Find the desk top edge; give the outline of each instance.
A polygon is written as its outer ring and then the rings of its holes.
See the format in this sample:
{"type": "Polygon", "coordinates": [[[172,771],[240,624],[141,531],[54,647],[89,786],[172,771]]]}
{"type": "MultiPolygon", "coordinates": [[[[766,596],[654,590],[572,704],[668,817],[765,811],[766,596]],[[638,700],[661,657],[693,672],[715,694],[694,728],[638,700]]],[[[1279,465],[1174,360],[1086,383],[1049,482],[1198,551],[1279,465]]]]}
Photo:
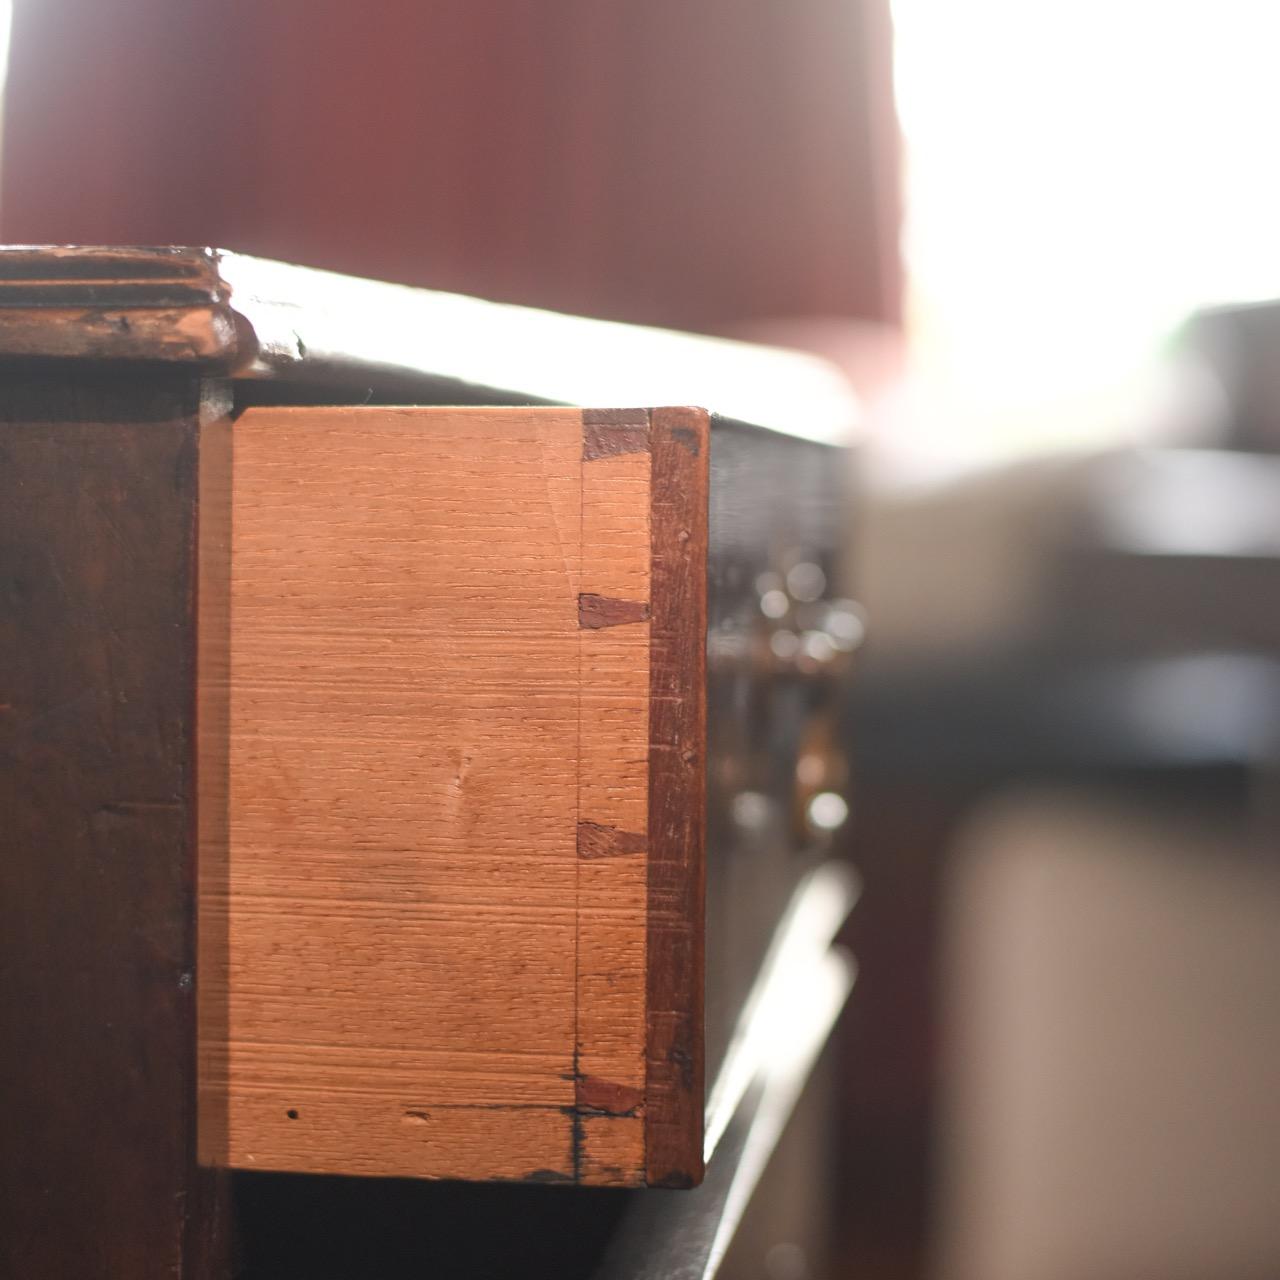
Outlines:
{"type": "Polygon", "coordinates": [[[0,246],[0,358],[176,363],[235,380],[334,386],[387,384],[424,403],[449,403],[461,388],[492,390],[497,400],[592,406],[701,405],[724,417],[824,443],[847,443],[858,419],[858,404],[843,374],[817,356],[727,339],[573,316],[286,264],[207,247],[157,246],[0,246]]]}

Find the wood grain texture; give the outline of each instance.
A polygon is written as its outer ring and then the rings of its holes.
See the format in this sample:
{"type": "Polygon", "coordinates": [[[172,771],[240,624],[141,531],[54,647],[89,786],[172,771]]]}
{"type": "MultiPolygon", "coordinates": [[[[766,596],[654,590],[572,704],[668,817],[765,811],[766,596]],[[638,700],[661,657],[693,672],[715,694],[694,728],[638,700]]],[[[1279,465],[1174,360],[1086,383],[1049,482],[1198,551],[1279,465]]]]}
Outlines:
{"type": "Polygon", "coordinates": [[[703,1039],[705,880],[706,575],[710,424],[705,410],[670,407],[651,414],[651,547],[652,619],[650,625],[649,813],[646,1123],[646,1181],[651,1185],[682,1187],[701,1181],[703,1169],[704,1046],[703,1039]]]}
{"type": "Polygon", "coordinates": [[[7,1277],[210,1277],[224,1274],[222,1178],[196,1168],[195,1153],[194,687],[197,454],[202,430],[222,409],[183,371],[8,365],[0,382],[0,852],[0,1273],[7,1277]]]}
{"type": "Polygon", "coordinates": [[[594,1182],[633,1183],[644,1179],[644,1107],[636,1101],[645,1084],[646,860],[648,789],[650,530],[650,467],[647,413],[624,415],[585,411],[582,416],[582,575],[579,582],[580,713],[578,813],[575,840],[578,856],[577,1014],[575,1032],[575,1094],[580,1178],[594,1182]],[[591,833],[613,831],[609,857],[595,857],[603,842],[590,839],[591,833]]]}
{"type": "MultiPolygon", "coordinates": [[[[233,428],[228,654],[206,645],[210,808],[226,813],[201,827],[201,1154],[208,1162],[245,1168],[636,1185],[647,1179],[652,874],[653,642],[649,613],[655,558],[648,417],[553,409],[259,409],[244,413],[233,428]],[[600,627],[580,609],[584,595],[627,605],[600,627]],[[218,767],[217,700],[226,704],[225,772],[218,767]]],[[[702,797],[684,764],[668,812],[702,797]]],[[[664,573],[702,575],[696,530],[687,555],[664,573]]],[[[684,520],[699,500],[695,492],[679,509],[684,520]]],[[[701,1093],[692,1141],[700,1145],[701,1093]]]]}

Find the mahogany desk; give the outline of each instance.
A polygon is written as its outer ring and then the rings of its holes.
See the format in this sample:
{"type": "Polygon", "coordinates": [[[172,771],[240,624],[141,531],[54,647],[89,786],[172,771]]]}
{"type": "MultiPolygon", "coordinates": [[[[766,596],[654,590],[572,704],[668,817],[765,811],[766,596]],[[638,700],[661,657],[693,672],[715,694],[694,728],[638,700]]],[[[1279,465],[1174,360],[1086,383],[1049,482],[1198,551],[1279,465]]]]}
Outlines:
{"type": "Polygon", "coordinates": [[[830,946],[855,894],[850,874],[825,859],[847,811],[834,709],[863,625],[857,607],[835,594],[844,513],[838,431],[851,406],[836,375],[801,355],[537,313],[190,249],[11,249],[0,251],[0,812],[4,830],[2,1079],[8,1131],[0,1148],[0,1239],[6,1275],[291,1275],[254,1229],[274,1196],[283,1233],[318,1211],[354,1222],[370,1197],[405,1196],[426,1237],[471,1211],[510,1232],[537,1184],[686,1188],[708,1185],[680,1195],[561,1192],[550,1215],[609,1226],[590,1255],[547,1261],[558,1273],[675,1274],[713,1271],[852,980],[850,963],[830,946]]]}

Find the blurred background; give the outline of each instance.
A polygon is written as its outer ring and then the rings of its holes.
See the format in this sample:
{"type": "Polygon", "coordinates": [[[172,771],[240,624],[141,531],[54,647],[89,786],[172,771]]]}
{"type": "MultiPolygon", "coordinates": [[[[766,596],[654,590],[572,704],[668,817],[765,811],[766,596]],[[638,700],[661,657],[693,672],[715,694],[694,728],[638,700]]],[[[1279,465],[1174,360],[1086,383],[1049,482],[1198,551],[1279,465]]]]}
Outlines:
{"type": "Polygon", "coordinates": [[[1280,173],[1270,152],[1280,111],[1280,9],[1262,0],[226,0],[14,0],[0,5],[7,69],[0,175],[0,237],[9,242],[212,244],[319,267],[605,318],[747,337],[817,352],[843,369],[862,401],[850,575],[871,627],[845,720],[855,782],[849,850],[866,884],[849,936],[862,970],[838,1048],[829,1112],[804,1132],[829,1145],[830,1247],[821,1261],[780,1242],[743,1266],[769,1280],[825,1276],[1007,1280],[1280,1275],[1280,379],[1280,173]]]}

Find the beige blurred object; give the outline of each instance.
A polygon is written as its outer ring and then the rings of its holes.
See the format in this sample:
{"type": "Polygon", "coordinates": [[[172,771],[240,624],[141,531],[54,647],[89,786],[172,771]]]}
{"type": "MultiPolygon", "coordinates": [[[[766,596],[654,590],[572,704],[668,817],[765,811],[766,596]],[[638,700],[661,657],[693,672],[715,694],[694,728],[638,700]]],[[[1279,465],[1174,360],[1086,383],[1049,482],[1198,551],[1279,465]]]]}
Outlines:
{"type": "Polygon", "coordinates": [[[1246,1279],[1280,1274],[1280,881],[1274,868],[1240,856],[1230,833],[1078,796],[1026,795],[1006,797],[975,816],[964,832],[948,899],[949,928],[945,991],[950,1031],[938,1272],[946,1280],[1101,1280],[1106,1277],[1246,1279]]]}
{"type": "Polygon", "coordinates": [[[1015,647],[1036,631],[1043,618],[1044,565],[1048,556],[1076,521],[1080,496],[1105,455],[1052,457],[1019,463],[920,488],[871,486],[863,496],[855,555],[860,594],[873,620],[876,649],[900,659],[921,660],[998,652],[1015,647]]]}

